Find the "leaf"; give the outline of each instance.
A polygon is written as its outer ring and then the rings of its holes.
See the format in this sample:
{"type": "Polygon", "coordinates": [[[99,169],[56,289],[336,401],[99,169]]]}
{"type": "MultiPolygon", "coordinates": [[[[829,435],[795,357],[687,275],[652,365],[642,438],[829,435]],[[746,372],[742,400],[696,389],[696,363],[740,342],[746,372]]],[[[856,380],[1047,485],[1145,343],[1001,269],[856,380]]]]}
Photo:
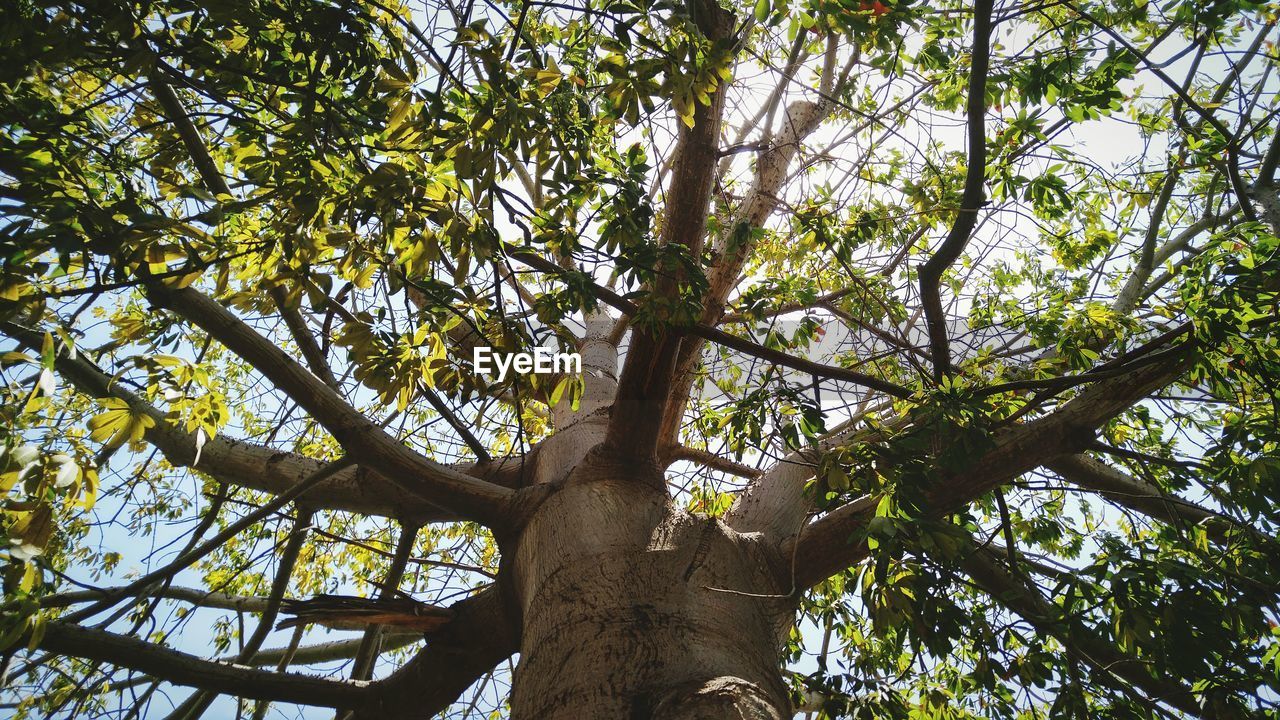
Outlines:
{"type": "Polygon", "coordinates": [[[11,351],[0,354],[0,365],[6,365],[22,363],[36,363],[37,361],[29,355],[16,351],[11,351]]]}
{"type": "Polygon", "coordinates": [[[83,483],[80,489],[80,498],[75,505],[81,509],[88,511],[95,505],[99,483],[99,479],[96,469],[90,467],[82,468],[82,479],[83,483]]]}
{"type": "Polygon", "coordinates": [[[16,546],[10,550],[13,556],[21,560],[28,560],[44,552],[54,530],[52,509],[49,505],[42,503],[20,518],[9,530],[10,542],[16,546]]]}
{"type": "Polygon", "coordinates": [[[554,408],[560,401],[566,388],[567,388],[571,378],[566,376],[561,378],[553,389],[549,399],[548,405],[554,408]]]}
{"type": "Polygon", "coordinates": [[[198,427],[195,431],[195,455],[191,466],[198,466],[200,461],[202,450],[206,443],[208,436],[203,427],[198,427]]]}
{"type": "Polygon", "coordinates": [[[54,394],[56,390],[56,380],[52,371],[47,368],[41,370],[36,386],[46,397],[54,394]]]}
{"type": "Polygon", "coordinates": [[[29,652],[35,652],[44,636],[47,625],[47,619],[45,615],[37,613],[30,619],[30,637],[28,641],[27,648],[29,652]]]}
{"type": "Polygon", "coordinates": [[[126,402],[117,398],[103,398],[98,401],[108,409],[88,420],[90,439],[99,442],[104,442],[108,448],[116,448],[127,442],[135,442],[141,440],[147,430],[155,425],[155,420],[147,415],[134,415],[132,410],[126,402]]]}
{"type": "Polygon", "coordinates": [[[58,468],[55,474],[54,481],[54,486],[58,488],[68,487],[78,482],[81,476],[81,471],[78,465],[74,462],[72,458],[64,454],[59,453],[52,456],[50,459],[58,468]]]}

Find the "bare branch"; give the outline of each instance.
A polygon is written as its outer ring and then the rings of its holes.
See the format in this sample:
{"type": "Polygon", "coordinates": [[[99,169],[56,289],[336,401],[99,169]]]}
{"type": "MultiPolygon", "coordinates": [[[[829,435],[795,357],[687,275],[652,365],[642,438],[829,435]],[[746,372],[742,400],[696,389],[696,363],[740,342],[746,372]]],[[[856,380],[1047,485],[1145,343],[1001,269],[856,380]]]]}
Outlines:
{"type": "MultiPolygon", "coordinates": [[[[301,506],[298,510],[279,560],[275,576],[258,624],[250,637],[245,640],[235,661],[239,665],[247,664],[260,648],[272,629],[280,609],[283,596],[287,588],[313,518],[313,511],[301,506]]],[[[180,706],[169,715],[174,720],[194,720],[202,716],[218,695],[208,691],[195,692],[180,706]]]]}
{"type": "Polygon", "coordinates": [[[368,682],[335,681],[291,673],[280,673],[206,660],[140,640],[98,630],[53,621],[47,623],[37,647],[50,652],[106,663],[142,672],[167,682],[240,697],[336,708],[365,708],[371,697],[368,682]]]}
{"type": "MultiPolygon", "coordinates": [[[[288,646],[261,650],[247,663],[256,666],[277,666],[279,662],[286,658],[293,664],[306,665],[354,658],[363,644],[363,638],[352,638],[298,647],[291,650],[288,646]]],[[[381,636],[381,643],[379,652],[384,653],[422,642],[423,634],[416,632],[384,632],[381,636]]],[[[222,662],[233,662],[232,656],[218,660],[222,662]]]]}
{"type": "Polygon", "coordinates": [[[145,574],[133,582],[114,591],[103,599],[76,613],[67,619],[81,620],[99,612],[123,598],[139,596],[154,583],[170,578],[220,547],[241,531],[265,519],[351,463],[350,459],[344,458],[328,464],[306,480],[228,526],[208,541],[179,555],[176,559],[157,569],[145,574]]]}
{"type": "Polygon", "coordinates": [[[433,716],[447,707],[476,680],[518,650],[518,624],[508,617],[501,594],[497,587],[491,587],[453,605],[454,619],[430,636],[428,644],[414,658],[388,678],[378,683],[379,709],[355,713],[356,720],[413,720],[433,716]]]}
{"type": "Polygon", "coordinates": [[[974,38],[967,98],[968,156],[965,182],[959,210],[947,237],[934,255],[919,268],[920,291],[932,353],[935,378],[940,379],[950,373],[951,363],[946,318],[940,295],[940,283],[943,272],[959,258],[972,235],[980,209],[985,203],[986,137],[985,133],[986,87],[990,58],[993,0],[976,0],[974,11],[974,38]]]}
{"type": "Polygon", "coordinates": [[[728,459],[707,451],[685,446],[680,446],[664,452],[664,457],[671,462],[683,460],[692,462],[711,469],[747,478],[755,478],[761,474],[761,470],[728,459]]]}

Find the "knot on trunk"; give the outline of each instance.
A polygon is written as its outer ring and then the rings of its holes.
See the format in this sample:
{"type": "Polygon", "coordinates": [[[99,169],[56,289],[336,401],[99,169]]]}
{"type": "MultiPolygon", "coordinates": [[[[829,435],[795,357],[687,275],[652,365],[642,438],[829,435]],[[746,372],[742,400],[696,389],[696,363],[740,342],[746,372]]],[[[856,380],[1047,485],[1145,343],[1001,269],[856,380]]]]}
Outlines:
{"type": "Polygon", "coordinates": [[[771,697],[767,690],[755,684],[736,677],[722,676],[683,684],[665,693],[655,706],[649,720],[783,720],[791,715],[777,706],[777,699],[771,697]]]}

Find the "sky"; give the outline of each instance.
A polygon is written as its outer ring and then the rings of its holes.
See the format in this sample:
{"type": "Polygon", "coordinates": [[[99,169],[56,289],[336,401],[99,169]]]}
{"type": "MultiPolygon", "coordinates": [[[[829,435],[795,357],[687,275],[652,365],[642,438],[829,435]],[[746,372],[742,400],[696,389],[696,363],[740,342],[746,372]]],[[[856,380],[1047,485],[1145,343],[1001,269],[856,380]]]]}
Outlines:
{"type": "MultiPolygon", "coordinates": [[[[97,586],[115,585],[170,561],[195,521],[189,515],[182,521],[158,522],[152,534],[140,537],[118,524],[104,524],[92,531],[90,542],[119,552],[123,558],[116,570],[92,578],[83,567],[72,572],[78,580],[97,586]]],[[[1131,166],[1142,154],[1153,158],[1159,154],[1145,149],[1135,125],[1113,117],[1078,125],[1057,141],[1108,165],[1120,168],[1131,166]]],[[[897,142],[901,150],[930,141],[940,142],[951,149],[964,149],[963,125],[958,118],[938,118],[934,123],[899,128],[900,138],[888,141],[891,148],[897,142]]],[[[229,616],[223,611],[195,609],[186,616],[173,647],[201,656],[213,656],[211,645],[215,621],[229,616]]],[[[284,709],[277,705],[267,717],[278,718],[330,718],[334,712],[321,709],[284,709]]],[[[773,87],[763,75],[757,82],[750,82],[741,106],[753,109],[773,87]]],[[[825,359],[848,338],[835,331],[808,352],[811,359],[825,359]]],[[[103,496],[94,512],[104,519],[129,508],[118,498],[103,496]]],[[[164,600],[157,615],[160,627],[171,628],[177,611],[191,606],[164,600]]],[[[235,717],[236,701],[223,697],[205,717],[235,717]]],[[[311,630],[305,637],[304,644],[358,636],[354,634],[311,630]]],[[[193,569],[180,572],[173,584],[197,588],[203,584],[200,571],[193,569]]],[[[1129,85],[1142,84],[1147,95],[1160,94],[1159,81],[1147,74],[1129,85]]],[[[1024,218],[1012,218],[1010,226],[1032,238],[1038,233],[1024,218]]],[[[111,463],[116,470],[131,467],[141,456],[120,454],[111,463]]],[[[264,647],[275,648],[287,644],[290,632],[273,632],[264,647]]],[[[183,481],[192,497],[199,497],[200,482],[188,473],[183,481]]],[[[336,662],[315,666],[311,671],[340,673],[346,663],[336,662]]],[[[169,705],[158,701],[144,718],[162,718],[169,705]]],[[[803,631],[814,646],[821,630],[811,623],[804,624],[803,631]]],[[[824,390],[824,399],[830,406],[847,402],[833,390],[824,390]]],[[[167,686],[163,693],[178,703],[188,691],[167,686]]],[[[1179,78],[1188,60],[1183,57],[1165,70],[1179,78]]],[[[816,147],[833,138],[838,129],[818,134],[810,144],[816,147]]],[[[352,581],[342,589],[357,593],[368,592],[368,586],[352,581]]],[[[806,673],[816,666],[809,658],[794,669],[806,673]]],[[[391,670],[392,663],[383,661],[378,668],[378,677],[391,670]]],[[[103,339],[89,335],[82,344],[93,347],[103,339]]],[[[745,170],[749,155],[743,154],[734,169],[745,170]]],[[[449,591],[443,582],[429,586],[436,593],[449,591]]],[[[1172,44],[1164,50],[1165,57],[1182,49],[1172,44]]],[[[1206,60],[1212,73],[1214,63],[1224,63],[1220,57],[1206,60]]],[[[262,545],[257,550],[267,556],[272,555],[272,548],[262,545]]],[[[828,418],[828,426],[836,425],[840,417],[828,418]]],[[[114,629],[124,629],[124,620],[110,626],[114,629]]],[[[796,90],[782,104],[803,94],[796,90]]],[[[251,629],[256,618],[248,616],[246,621],[251,629]]],[[[1007,38],[1010,47],[1020,38],[1007,38]]],[[[431,591],[421,597],[431,601],[431,591]]],[[[919,330],[915,330],[913,339],[919,339],[919,330]]],[[[621,145],[632,138],[621,137],[621,145]]],[[[781,320],[795,322],[794,316],[781,320]]]]}

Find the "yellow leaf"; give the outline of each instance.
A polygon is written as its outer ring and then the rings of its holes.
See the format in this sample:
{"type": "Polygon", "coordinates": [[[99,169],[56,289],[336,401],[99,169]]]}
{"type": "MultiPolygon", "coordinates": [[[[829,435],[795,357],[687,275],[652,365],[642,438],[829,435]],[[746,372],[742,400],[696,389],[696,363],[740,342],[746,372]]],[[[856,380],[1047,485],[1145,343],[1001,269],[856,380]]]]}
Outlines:
{"type": "Polygon", "coordinates": [[[11,279],[3,283],[0,283],[0,299],[10,301],[16,301],[20,299],[29,284],[24,281],[17,279],[11,279]]]}
{"type": "Polygon", "coordinates": [[[127,403],[117,398],[103,398],[98,401],[107,409],[89,420],[90,439],[97,442],[105,442],[108,447],[118,447],[127,441],[136,442],[143,438],[147,429],[155,426],[155,420],[146,414],[135,415],[127,403]]]}
{"type": "Polygon", "coordinates": [[[52,510],[50,506],[42,503],[18,520],[9,530],[10,541],[17,546],[11,550],[14,555],[23,559],[27,559],[43,552],[51,537],[54,529],[52,510]]]}
{"type": "Polygon", "coordinates": [[[99,480],[96,469],[92,468],[84,468],[82,472],[82,483],[80,498],[78,505],[82,509],[87,510],[91,509],[96,502],[99,480]]]}

